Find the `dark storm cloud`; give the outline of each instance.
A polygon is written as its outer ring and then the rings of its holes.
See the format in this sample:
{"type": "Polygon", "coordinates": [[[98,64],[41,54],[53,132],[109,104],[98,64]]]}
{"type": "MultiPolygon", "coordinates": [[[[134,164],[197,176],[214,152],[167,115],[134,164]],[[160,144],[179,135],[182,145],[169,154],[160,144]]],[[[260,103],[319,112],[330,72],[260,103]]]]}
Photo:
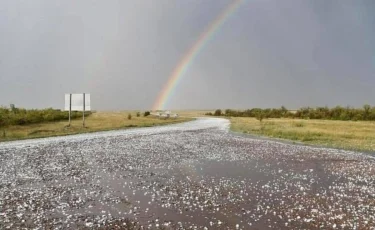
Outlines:
{"type": "MultiPolygon", "coordinates": [[[[12,102],[23,107],[62,107],[64,92],[91,92],[92,104],[95,109],[145,109],[150,108],[172,70],[204,29],[228,4],[228,0],[212,1],[145,1],[9,1],[0,2],[0,104],[7,105],[12,102]]],[[[370,1],[270,1],[248,0],[232,15],[201,52],[181,80],[168,104],[169,108],[221,108],[271,107],[283,105],[293,108],[308,105],[334,105],[338,104],[358,106],[367,103],[373,104],[375,79],[374,54],[374,4],[370,1]]]]}

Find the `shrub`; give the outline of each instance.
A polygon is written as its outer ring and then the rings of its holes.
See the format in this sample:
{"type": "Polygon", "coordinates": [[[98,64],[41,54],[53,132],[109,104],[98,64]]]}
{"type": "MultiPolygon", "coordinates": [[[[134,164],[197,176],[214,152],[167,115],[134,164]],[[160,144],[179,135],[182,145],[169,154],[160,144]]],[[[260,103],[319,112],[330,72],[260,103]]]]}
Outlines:
{"type": "MultiPolygon", "coordinates": [[[[68,119],[69,113],[65,111],[57,110],[51,108],[39,110],[35,109],[28,110],[20,108],[14,108],[11,110],[4,107],[0,107],[0,127],[11,125],[21,125],[34,124],[44,122],[50,122],[63,120],[68,119]]],[[[72,112],[71,117],[72,119],[77,118],[82,116],[82,112],[72,112]]],[[[88,116],[92,113],[90,112],[84,113],[88,116]]]]}
{"type": "Polygon", "coordinates": [[[131,120],[132,118],[132,116],[129,112],[127,119],[128,117],[128,120],[131,120]]]}
{"type": "Polygon", "coordinates": [[[1,110],[0,113],[0,127],[6,126],[6,116],[5,115],[1,113],[1,110]]]}
{"type": "Polygon", "coordinates": [[[150,113],[151,112],[147,111],[144,113],[144,117],[146,117],[150,115],[150,113]]]}
{"type": "Polygon", "coordinates": [[[221,109],[217,109],[214,113],[215,116],[221,116],[222,114],[222,113],[221,109]]]}
{"type": "Polygon", "coordinates": [[[259,120],[261,123],[262,121],[265,117],[263,112],[259,112],[258,114],[257,112],[256,119],[259,120]]]}
{"type": "MultiPolygon", "coordinates": [[[[341,120],[370,120],[375,121],[375,107],[371,107],[370,105],[365,105],[361,108],[357,108],[337,106],[333,108],[323,107],[318,107],[314,108],[308,107],[304,107],[299,109],[294,112],[289,111],[283,106],[277,109],[267,109],[255,108],[244,110],[235,110],[225,109],[225,116],[234,117],[254,117],[260,120],[267,118],[289,118],[312,119],[318,119],[341,120]]],[[[223,115],[220,110],[216,110],[214,115],[217,116],[223,115]]]]}
{"type": "Polygon", "coordinates": [[[140,112],[137,112],[136,115],[138,117],[140,117],[140,112]]]}

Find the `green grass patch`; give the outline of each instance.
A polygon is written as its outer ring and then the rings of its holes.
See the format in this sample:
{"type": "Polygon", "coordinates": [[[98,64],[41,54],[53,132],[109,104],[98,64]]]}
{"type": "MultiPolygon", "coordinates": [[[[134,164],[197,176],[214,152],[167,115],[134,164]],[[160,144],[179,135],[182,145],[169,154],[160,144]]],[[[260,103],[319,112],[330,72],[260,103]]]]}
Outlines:
{"type": "Polygon", "coordinates": [[[267,119],[260,122],[254,118],[245,118],[231,117],[231,130],[247,134],[253,134],[257,135],[283,139],[300,142],[308,143],[308,144],[352,150],[371,151],[375,151],[375,122],[367,121],[345,121],[323,120],[305,120],[281,118],[282,119],[267,119]]]}

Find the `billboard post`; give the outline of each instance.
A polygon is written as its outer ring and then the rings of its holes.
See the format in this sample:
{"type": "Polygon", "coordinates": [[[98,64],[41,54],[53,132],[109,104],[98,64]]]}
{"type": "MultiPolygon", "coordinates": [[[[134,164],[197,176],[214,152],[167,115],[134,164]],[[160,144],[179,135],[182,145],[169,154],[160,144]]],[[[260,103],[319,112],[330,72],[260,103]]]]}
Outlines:
{"type": "Polygon", "coordinates": [[[72,106],[71,108],[72,100],[72,94],[69,94],[69,128],[71,125],[71,112],[72,106]]]}
{"type": "Polygon", "coordinates": [[[83,127],[85,127],[85,93],[83,93],[83,127]]]}
{"type": "Polygon", "coordinates": [[[65,94],[65,106],[64,110],[69,112],[69,128],[71,125],[71,121],[72,111],[82,111],[83,115],[82,116],[82,124],[84,128],[85,126],[85,112],[87,111],[91,111],[91,105],[90,98],[91,100],[90,94],[85,93],[81,93],[79,94],[65,94]]]}

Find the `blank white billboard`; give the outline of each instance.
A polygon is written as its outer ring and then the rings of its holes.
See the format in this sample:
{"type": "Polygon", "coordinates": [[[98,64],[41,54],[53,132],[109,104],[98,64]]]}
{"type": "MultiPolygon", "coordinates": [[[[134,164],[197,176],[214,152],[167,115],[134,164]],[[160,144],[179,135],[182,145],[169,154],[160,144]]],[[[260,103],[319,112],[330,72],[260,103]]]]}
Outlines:
{"type": "MultiPolygon", "coordinates": [[[[83,111],[83,100],[84,96],[83,93],[81,94],[69,94],[65,94],[65,111],[69,111],[70,103],[70,95],[71,95],[71,111],[83,111]]],[[[91,111],[90,98],[90,94],[85,94],[85,111],[91,111]]]]}

